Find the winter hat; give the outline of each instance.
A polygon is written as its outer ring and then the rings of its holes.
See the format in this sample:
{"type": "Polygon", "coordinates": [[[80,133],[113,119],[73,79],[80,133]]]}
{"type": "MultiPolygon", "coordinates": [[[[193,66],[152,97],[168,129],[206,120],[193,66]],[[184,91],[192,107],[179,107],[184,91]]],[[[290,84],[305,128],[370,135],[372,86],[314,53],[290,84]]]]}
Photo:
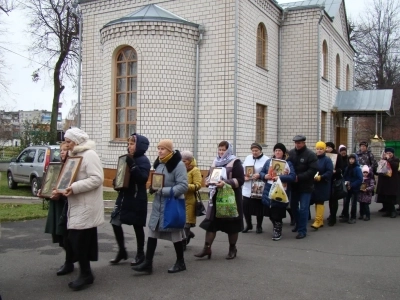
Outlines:
{"type": "Polygon", "coordinates": [[[369,167],[366,165],[365,164],[362,168],[362,172],[368,172],[369,174],[370,170],[369,167]]]}
{"type": "Polygon", "coordinates": [[[251,144],[250,150],[254,148],[258,148],[261,152],[262,151],[262,147],[259,143],[255,142],[251,144]]]}
{"type": "Polygon", "coordinates": [[[172,140],[168,139],[162,139],[164,140],[160,140],[159,144],[158,142],[158,147],[162,147],[170,151],[171,152],[175,151],[174,150],[173,144],[172,140]]]}
{"type": "Polygon", "coordinates": [[[343,150],[347,151],[347,149],[345,145],[340,145],[339,148],[339,152],[341,152],[343,150]]]}
{"type": "Polygon", "coordinates": [[[359,144],[359,146],[365,145],[364,146],[368,147],[368,143],[366,141],[361,141],[359,144]]]}
{"type": "Polygon", "coordinates": [[[273,150],[274,152],[277,148],[278,149],[282,150],[283,153],[286,153],[287,150],[284,144],[280,143],[278,143],[274,146],[273,150]]]}
{"type": "Polygon", "coordinates": [[[318,141],[315,146],[316,149],[320,148],[321,150],[321,147],[324,151],[326,148],[326,144],[322,141],[318,141]]]}
{"type": "Polygon", "coordinates": [[[356,154],[353,153],[349,155],[348,158],[348,159],[353,158],[357,161],[357,159],[356,154]]]}
{"type": "Polygon", "coordinates": [[[69,129],[68,129],[64,135],[64,138],[67,138],[74,142],[77,145],[81,144],[89,140],[89,137],[87,133],[80,129],[76,127],[73,128],[69,129]]]}
{"type": "Polygon", "coordinates": [[[395,152],[394,148],[390,147],[386,147],[388,148],[385,148],[385,153],[390,152],[394,154],[395,152]]]}
{"type": "Polygon", "coordinates": [[[329,148],[335,149],[335,144],[332,142],[327,142],[326,145],[326,147],[331,147],[329,148]]]}

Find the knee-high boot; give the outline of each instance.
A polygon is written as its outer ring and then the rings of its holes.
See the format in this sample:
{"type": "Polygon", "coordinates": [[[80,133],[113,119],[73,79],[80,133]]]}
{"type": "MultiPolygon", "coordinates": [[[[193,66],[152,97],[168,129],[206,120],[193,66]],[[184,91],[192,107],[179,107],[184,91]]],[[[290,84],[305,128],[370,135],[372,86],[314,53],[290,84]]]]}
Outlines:
{"type": "Polygon", "coordinates": [[[127,254],[124,243],[124,236],[123,231],[121,226],[112,225],[115,236],[119,249],[119,250],[116,257],[109,262],[112,264],[118,264],[122,259],[127,260],[127,254]]]}
{"type": "Polygon", "coordinates": [[[323,222],[324,208],[324,204],[315,204],[315,206],[316,214],[314,223],[310,226],[315,229],[320,229],[318,228],[323,227],[323,222]]]}

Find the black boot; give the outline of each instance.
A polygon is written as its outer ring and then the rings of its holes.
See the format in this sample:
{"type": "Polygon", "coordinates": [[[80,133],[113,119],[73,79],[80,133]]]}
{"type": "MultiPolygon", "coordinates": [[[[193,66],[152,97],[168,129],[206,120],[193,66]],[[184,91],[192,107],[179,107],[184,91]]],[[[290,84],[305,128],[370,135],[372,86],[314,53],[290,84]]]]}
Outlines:
{"type": "Polygon", "coordinates": [[[230,245],[228,254],[225,258],[228,260],[234,259],[235,258],[237,254],[237,250],[236,245],[230,245]]]}
{"type": "Polygon", "coordinates": [[[138,251],[134,260],[135,261],[132,261],[130,265],[133,266],[137,266],[144,262],[145,258],[145,255],[143,251],[140,252],[138,251]]]}
{"type": "Polygon", "coordinates": [[[245,228],[242,232],[243,233],[247,233],[248,231],[253,229],[252,220],[251,221],[251,216],[249,217],[250,216],[245,216],[246,223],[246,227],[245,228]]]}
{"type": "Polygon", "coordinates": [[[274,222],[273,233],[273,235],[272,240],[277,241],[281,239],[282,235],[282,222],[274,222]]]}
{"type": "Polygon", "coordinates": [[[69,283],[68,286],[75,291],[81,290],[81,289],[87,285],[92,284],[93,284],[94,280],[94,277],[92,273],[84,275],[82,275],[82,274],[75,280],[69,283]]]}
{"type": "Polygon", "coordinates": [[[189,234],[187,236],[186,241],[186,245],[188,245],[190,241],[190,239],[195,237],[195,234],[189,230],[189,234]]]}
{"type": "Polygon", "coordinates": [[[63,266],[61,266],[59,270],[57,272],[57,276],[62,276],[70,273],[73,272],[74,268],[74,264],[69,262],[70,263],[66,262],[65,262],[63,266]]]}
{"type": "Polygon", "coordinates": [[[94,281],[94,277],[91,271],[90,265],[90,261],[79,261],[80,269],[80,273],[79,277],[75,280],[69,283],[68,286],[72,289],[76,291],[80,290],[85,287],[85,286],[93,283],[94,281]]]}
{"type": "Polygon", "coordinates": [[[120,249],[117,255],[114,259],[110,260],[110,263],[113,264],[118,264],[123,258],[123,260],[127,260],[128,256],[127,258],[127,253],[125,248],[121,249],[120,249]]]}
{"type": "Polygon", "coordinates": [[[335,225],[336,223],[336,217],[330,216],[330,217],[328,221],[328,226],[332,226],[331,227],[335,225]]]}
{"type": "Polygon", "coordinates": [[[112,264],[118,264],[122,259],[127,260],[127,253],[124,244],[124,235],[123,230],[121,226],[112,225],[112,226],[114,233],[119,249],[119,251],[116,257],[109,262],[112,264]]]}
{"type": "Polygon", "coordinates": [[[152,273],[152,264],[153,262],[146,259],[140,264],[140,265],[132,267],[132,270],[139,272],[150,274],[152,273]]]}
{"type": "Polygon", "coordinates": [[[175,273],[180,272],[186,270],[186,266],[184,260],[185,259],[177,259],[176,263],[170,268],[168,269],[168,273],[175,273]]]}

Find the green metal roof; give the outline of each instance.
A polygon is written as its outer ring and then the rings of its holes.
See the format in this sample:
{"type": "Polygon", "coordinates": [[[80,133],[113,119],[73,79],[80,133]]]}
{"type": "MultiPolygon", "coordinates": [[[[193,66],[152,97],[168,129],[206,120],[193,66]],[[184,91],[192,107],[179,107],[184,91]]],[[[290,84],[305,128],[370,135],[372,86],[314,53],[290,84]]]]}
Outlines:
{"type": "Polygon", "coordinates": [[[337,94],[334,109],[345,114],[350,116],[354,115],[374,115],[378,112],[386,112],[389,116],[393,114],[392,103],[393,89],[387,89],[385,90],[371,90],[349,91],[339,91],[337,94]]]}
{"type": "Polygon", "coordinates": [[[305,1],[300,1],[278,4],[284,9],[289,8],[293,8],[297,7],[299,8],[303,7],[318,6],[322,6],[324,7],[326,12],[333,20],[339,11],[340,6],[342,2],[342,0],[303,0],[305,1]]]}
{"type": "Polygon", "coordinates": [[[144,22],[148,21],[159,22],[168,22],[188,25],[191,26],[197,27],[200,25],[187,21],[187,20],[172,13],[166,10],[155,4],[151,4],[145,6],[134,12],[126,16],[109,22],[102,28],[116,24],[134,22],[144,22]]]}

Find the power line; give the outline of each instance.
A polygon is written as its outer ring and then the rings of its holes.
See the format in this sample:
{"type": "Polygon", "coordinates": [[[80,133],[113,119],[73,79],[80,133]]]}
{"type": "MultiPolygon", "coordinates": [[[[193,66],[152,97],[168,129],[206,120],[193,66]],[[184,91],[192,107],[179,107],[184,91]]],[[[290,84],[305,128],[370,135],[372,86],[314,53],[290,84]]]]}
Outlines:
{"type": "Polygon", "coordinates": [[[14,54],[24,58],[35,63],[47,68],[50,70],[54,70],[54,68],[48,66],[33,60],[30,58],[24,56],[11,50],[6,48],[2,46],[0,46],[0,48],[1,48],[14,54]]]}

